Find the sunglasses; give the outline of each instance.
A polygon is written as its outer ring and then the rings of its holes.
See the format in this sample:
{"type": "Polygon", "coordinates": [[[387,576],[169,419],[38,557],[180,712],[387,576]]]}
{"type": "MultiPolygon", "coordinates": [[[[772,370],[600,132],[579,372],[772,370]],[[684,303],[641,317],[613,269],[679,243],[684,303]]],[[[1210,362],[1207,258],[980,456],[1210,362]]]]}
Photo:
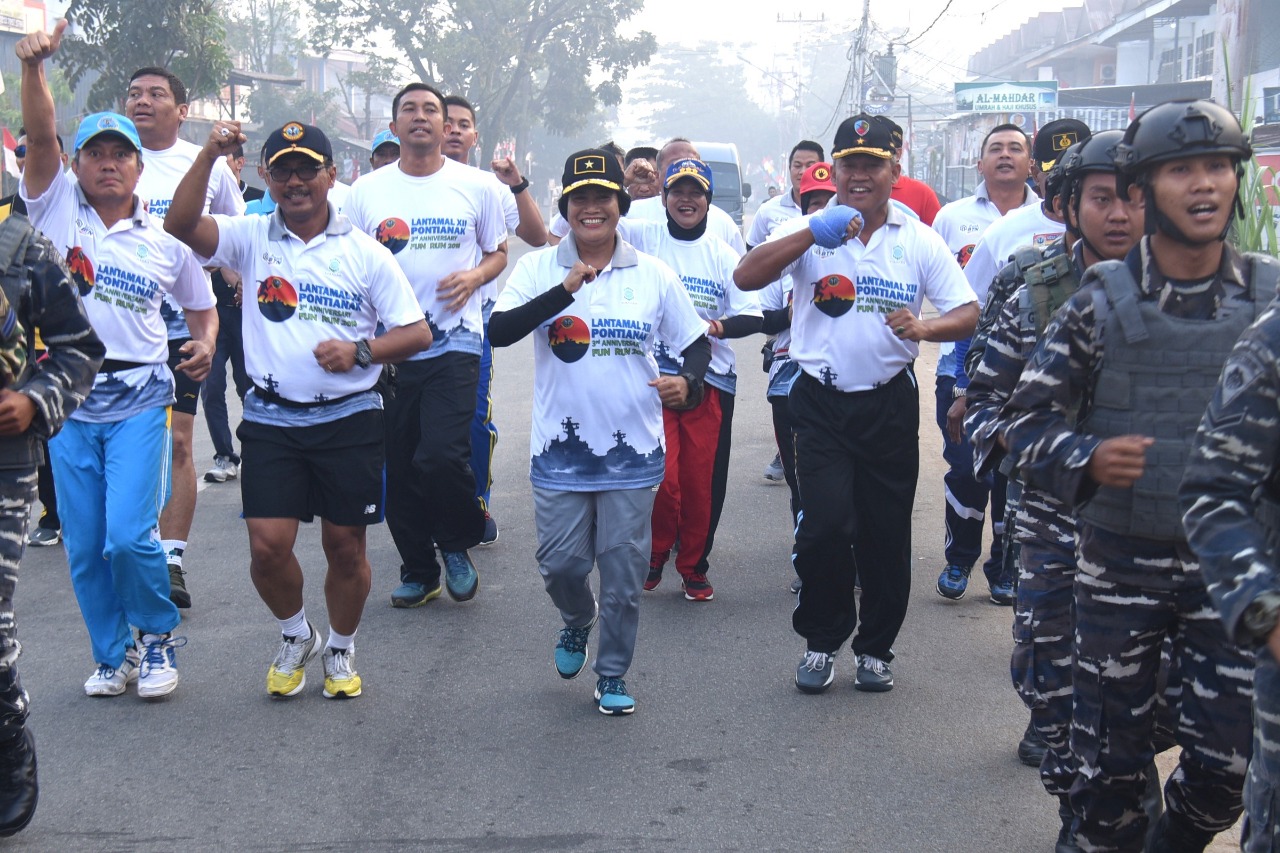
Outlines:
{"type": "Polygon", "coordinates": [[[20,144],[15,147],[14,152],[15,157],[22,158],[26,157],[27,151],[27,144],[20,144]]]}
{"type": "Polygon", "coordinates": [[[322,167],[318,165],[303,165],[298,167],[273,166],[266,171],[273,182],[284,184],[295,174],[302,182],[310,182],[317,177],[322,167]]]}

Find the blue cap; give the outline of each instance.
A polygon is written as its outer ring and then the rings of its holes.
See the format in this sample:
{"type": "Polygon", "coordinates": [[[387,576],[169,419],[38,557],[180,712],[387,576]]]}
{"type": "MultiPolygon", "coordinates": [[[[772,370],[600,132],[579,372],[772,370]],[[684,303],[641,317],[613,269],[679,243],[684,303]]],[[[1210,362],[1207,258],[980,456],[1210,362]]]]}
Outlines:
{"type": "Polygon", "coordinates": [[[400,141],[396,135],[388,129],[384,129],[376,134],[371,145],[371,152],[376,152],[382,145],[390,143],[400,147],[400,141]]]}
{"type": "Polygon", "coordinates": [[[701,160],[689,158],[675,161],[668,167],[663,185],[664,189],[668,189],[678,181],[685,178],[691,178],[697,182],[705,192],[712,192],[713,178],[710,167],[701,160]]]}
{"type": "Polygon", "coordinates": [[[78,128],[73,149],[73,154],[82,149],[84,145],[100,134],[111,133],[124,139],[141,153],[142,147],[135,125],[131,120],[120,114],[112,112],[98,112],[90,115],[83,119],[78,128]]]}

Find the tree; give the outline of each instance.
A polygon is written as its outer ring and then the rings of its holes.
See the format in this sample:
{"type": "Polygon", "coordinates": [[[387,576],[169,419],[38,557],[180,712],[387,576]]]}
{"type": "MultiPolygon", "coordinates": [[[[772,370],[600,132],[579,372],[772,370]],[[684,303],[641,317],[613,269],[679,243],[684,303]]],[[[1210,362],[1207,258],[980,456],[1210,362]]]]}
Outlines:
{"type": "Polygon", "coordinates": [[[735,142],[738,146],[743,164],[758,163],[775,152],[777,119],[748,96],[746,75],[742,64],[730,64],[724,60],[716,46],[705,44],[695,49],[678,48],[662,52],[648,72],[644,83],[635,96],[636,103],[650,107],[649,129],[655,144],[673,136],[681,136],[695,140],[735,142]]]}
{"type": "Polygon", "coordinates": [[[527,145],[529,129],[540,124],[562,133],[577,132],[600,105],[615,105],[621,98],[621,85],[630,70],[648,61],[657,43],[648,31],[629,38],[618,35],[619,27],[643,9],[643,0],[599,0],[590,4],[577,0],[427,0],[386,0],[374,4],[363,0],[315,0],[312,45],[322,53],[337,46],[358,45],[370,53],[394,57],[416,77],[467,97],[476,107],[481,128],[491,142],[514,137],[518,150],[527,145]],[[387,43],[394,47],[392,55],[379,48],[387,43]]]}
{"type": "Polygon", "coordinates": [[[66,16],[76,24],[76,37],[64,40],[56,61],[66,70],[72,88],[87,74],[95,71],[101,75],[89,90],[88,105],[93,110],[119,109],[132,71],[145,66],[165,66],[182,80],[192,100],[216,95],[225,84],[231,65],[227,47],[225,23],[213,0],[72,0],[66,16]]]}

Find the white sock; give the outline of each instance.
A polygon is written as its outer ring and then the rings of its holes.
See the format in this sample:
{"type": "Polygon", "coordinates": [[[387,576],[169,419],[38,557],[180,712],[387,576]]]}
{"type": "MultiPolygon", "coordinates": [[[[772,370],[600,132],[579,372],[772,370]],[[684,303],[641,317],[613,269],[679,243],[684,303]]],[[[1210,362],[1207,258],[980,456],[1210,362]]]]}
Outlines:
{"type": "Polygon", "coordinates": [[[345,635],[337,633],[331,626],[327,643],[327,647],[339,650],[345,650],[352,649],[354,644],[355,631],[350,635],[345,635]]]}
{"type": "Polygon", "coordinates": [[[292,637],[303,640],[310,636],[310,633],[304,607],[296,614],[288,619],[278,620],[281,627],[281,633],[285,636],[292,637]]]}
{"type": "Polygon", "coordinates": [[[187,542],[184,540],[179,540],[161,539],[162,548],[166,555],[167,562],[176,564],[181,567],[183,556],[187,542]]]}

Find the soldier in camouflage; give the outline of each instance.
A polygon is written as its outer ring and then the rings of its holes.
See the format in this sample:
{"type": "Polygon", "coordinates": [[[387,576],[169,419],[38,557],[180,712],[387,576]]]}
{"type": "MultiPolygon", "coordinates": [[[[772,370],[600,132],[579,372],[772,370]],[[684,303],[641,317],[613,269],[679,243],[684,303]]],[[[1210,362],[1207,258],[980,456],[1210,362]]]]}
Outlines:
{"type": "Polygon", "coordinates": [[[1147,853],[1199,851],[1237,819],[1250,746],[1251,658],[1222,631],[1185,534],[1176,495],[1189,450],[1185,437],[1195,428],[1232,344],[1270,298],[1254,288],[1249,266],[1224,242],[1238,197],[1238,166],[1252,154],[1238,122],[1227,110],[1208,101],[1172,101],[1150,109],[1135,119],[1116,148],[1117,190],[1144,200],[1146,237],[1123,260],[1095,264],[1048,325],[1007,404],[1004,437],[1024,483],[1054,497],[1078,520],[1071,750],[1080,766],[1070,792],[1078,848],[1085,851],[1139,851],[1150,823],[1141,806],[1147,768],[1154,755],[1162,644],[1171,640],[1171,665],[1183,683],[1175,739],[1183,749],[1177,769],[1165,786],[1166,810],[1147,838],[1147,853]]]}
{"type": "MultiPolygon", "coordinates": [[[[1273,302],[1254,325],[1245,332],[1227,360],[1217,388],[1200,425],[1180,491],[1189,543],[1200,562],[1207,588],[1222,617],[1228,636],[1246,648],[1256,659],[1253,748],[1244,795],[1246,816],[1240,848],[1247,853],[1273,853],[1280,850],[1280,671],[1280,576],[1276,563],[1280,536],[1280,377],[1280,302],[1273,302]]],[[[1259,256],[1251,256],[1254,284],[1260,288],[1280,278],[1280,262],[1259,256]]]]}
{"type": "Polygon", "coordinates": [[[59,430],[66,417],[80,405],[89,391],[106,350],[91,328],[70,273],[56,248],[21,216],[12,216],[0,223],[0,486],[0,836],[10,836],[25,827],[35,812],[38,794],[34,737],[24,723],[29,713],[27,693],[22,689],[16,665],[21,648],[16,638],[13,599],[33,503],[36,498],[37,467],[44,461],[44,442],[59,430]],[[35,332],[39,331],[49,355],[38,362],[26,358],[35,332]]]}
{"type": "MultiPolygon", "coordinates": [[[[1142,235],[1142,208],[1116,193],[1112,149],[1124,134],[1108,130],[1072,147],[1062,156],[1051,177],[1058,206],[1064,216],[1068,233],[1042,250],[1020,249],[996,279],[974,341],[981,360],[972,367],[965,426],[973,451],[976,477],[1000,467],[1010,479],[1011,489],[1021,483],[1004,452],[1002,411],[1052,314],[1078,287],[1083,271],[1098,261],[1122,259],[1142,235]]],[[[1062,825],[1056,853],[1073,851],[1073,813],[1067,798],[1078,768],[1069,745],[1072,706],[1073,588],[1075,573],[1075,522],[1068,508],[1048,492],[1027,487],[1018,500],[1006,503],[1008,528],[1019,556],[1011,670],[1015,689],[1031,711],[1032,726],[1048,748],[1040,767],[1042,782],[1050,795],[1058,798],[1062,825]]]]}

